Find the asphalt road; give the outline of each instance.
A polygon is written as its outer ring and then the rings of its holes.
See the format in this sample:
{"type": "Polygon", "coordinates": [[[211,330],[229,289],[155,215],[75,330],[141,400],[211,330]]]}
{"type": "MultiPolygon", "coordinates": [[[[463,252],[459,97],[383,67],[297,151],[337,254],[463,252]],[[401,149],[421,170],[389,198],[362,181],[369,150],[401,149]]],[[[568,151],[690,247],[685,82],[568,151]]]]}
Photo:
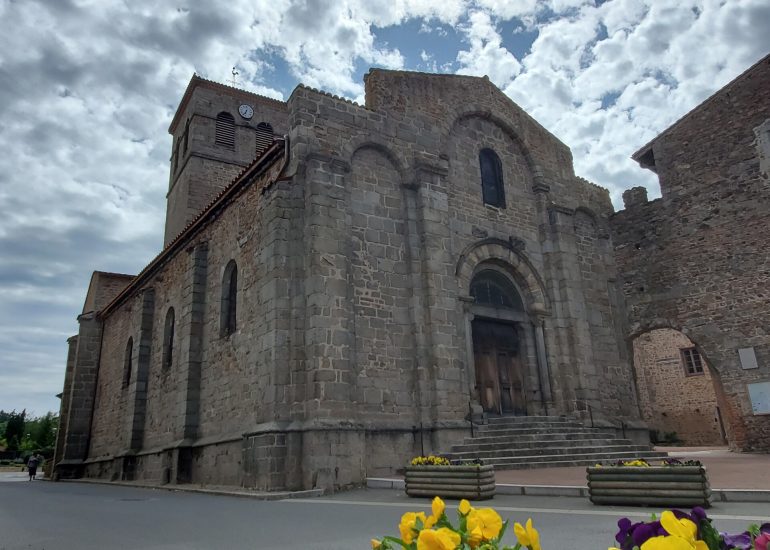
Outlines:
{"type": "MultiPolygon", "coordinates": [[[[411,499],[396,491],[380,490],[360,490],[341,493],[330,497],[265,502],[247,498],[70,482],[23,481],[11,482],[7,474],[0,474],[0,550],[60,550],[159,549],[241,549],[366,550],[372,536],[397,535],[399,518],[405,511],[429,510],[429,500],[411,499]]],[[[498,496],[487,505],[493,505],[504,517],[523,522],[531,516],[540,532],[544,550],[564,548],[604,550],[612,544],[617,518],[630,513],[632,518],[646,518],[655,510],[640,508],[595,507],[584,499],[575,498],[498,496]]],[[[721,530],[741,530],[747,525],[770,517],[770,504],[720,503],[709,512],[721,530]]]]}

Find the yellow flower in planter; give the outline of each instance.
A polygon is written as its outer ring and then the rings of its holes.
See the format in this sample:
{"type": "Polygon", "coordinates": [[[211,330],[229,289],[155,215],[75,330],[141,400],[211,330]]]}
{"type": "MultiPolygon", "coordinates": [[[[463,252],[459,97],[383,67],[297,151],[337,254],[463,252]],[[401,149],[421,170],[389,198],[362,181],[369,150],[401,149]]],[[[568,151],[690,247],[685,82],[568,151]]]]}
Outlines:
{"type": "Polygon", "coordinates": [[[454,550],[461,544],[461,536],[454,531],[445,527],[435,530],[425,529],[420,532],[417,542],[417,550],[454,550]]]}
{"type": "Polygon", "coordinates": [[[401,538],[406,544],[410,544],[413,541],[418,529],[417,524],[418,518],[421,522],[421,525],[424,525],[426,521],[426,517],[424,512],[407,512],[402,517],[399,527],[401,538]]]}
{"type": "Polygon", "coordinates": [[[462,499],[459,505],[458,509],[459,513],[463,516],[467,516],[473,509],[468,500],[464,499],[462,499]]]}
{"type": "Polygon", "coordinates": [[[382,544],[378,539],[371,539],[371,546],[372,550],[375,550],[381,548],[382,544]]]}
{"type": "Polygon", "coordinates": [[[538,531],[533,527],[531,518],[529,518],[526,523],[526,528],[517,522],[514,525],[514,532],[520,544],[529,548],[532,550],[541,550],[538,531]]]}
{"type": "Polygon", "coordinates": [[[496,538],[499,534],[502,528],[503,522],[501,517],[494,509],[488,508],[476,510],[472,508],[467,518],[467,528],[470,533],[478,528],[482,534],[483,540],[490,540],[496,538]]]}

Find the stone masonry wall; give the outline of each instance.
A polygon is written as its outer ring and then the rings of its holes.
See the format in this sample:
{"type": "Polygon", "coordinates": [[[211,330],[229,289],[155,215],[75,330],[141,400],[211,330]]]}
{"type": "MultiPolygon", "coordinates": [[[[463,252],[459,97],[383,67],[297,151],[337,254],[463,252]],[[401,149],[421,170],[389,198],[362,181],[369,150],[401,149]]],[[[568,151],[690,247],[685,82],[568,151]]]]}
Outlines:
{"type": "Polygon", "coordinates": [[[770,416],[753,414],[746,384],[770,380],[770,310],[767,306],[770,277],[766,247],[770,233],[767,214],[770,209],[770,174],[761,170],[761,144],[755,131],[770,118],[770,61],[767,57],[655,139],[643,157],[645,164],[653,163],[660,179],[662,198],[651,202],[631,201],[611,219],[616,258],[621,271],[632,336],[654,328],[668,327],[680,330],[695,343],[720,379],[726,400],[725,421],[731,447],[745,450],[770,448],[770,416]],[[759,368],[747,370],[742,369],[737,350],[753,346],[759,368]]]}
{"type": "MultiPolygon", "coordinates": [[[[225,210],[217,221],[200,232],[186,247],[175,254],[149,279],[153,288],[152,313],[154,324],[150,345],[146,389],[146,410],[143,414],[143,438],[133,467],[135,479],[176,480],[182,473],[210,483],[241,483],[241,441],[243,433],[253,429],[259,423],[274,419],[273,410],[276,394],[274,357],[281,355],[270,332],[279,333],[273,306],[277,279],[266,275],[277,262],[268,254],[276,241],[271,232],[280,230],[280,203],[290,186],[263,194],[258,182],[246,188],[233,208],[225,210]],[[220,331],[223,269],[230,259],[238,263],[238,331],[226,337],[220,331]],[[163,364],[165,322],[170,307],[174,309],[175,325],[171,367],[163,364]],[[190,375],[195,359],[193,350],[202,343],[199,391],[190,375]],[[199,333],[194,327],[196,308],[202,308],[203,324],[199,333]],[[199,449],[190,455],[180,450],[188,447],[199,449]],[[199,251],[205,245],[208,252],[202,256],[199,251]]],[[[133,417],[127,412],[136,387],[123,388],[124,360],[127,339],[132,337],[138,349],[144,292],[140,292],[126,300],[105,318],[99,385],[89,461],[96,463],[114,462],[113,466],[95,466],[88,471],[96,474],[120,470],[119,458],[130,449],[133,417]]],[[[287,296],[288,285],[277,291],[287,296]]],[[[134,349],[135,364],[140,350],[134,349]]]]}
{"type": "Polygon", "coordinates": [[[710,370],[704,361],[704,372],[699,375],[687,375],[680,350],[693,347],[692,342],[680,332],[670,329],[657,329],[639,336],[633,341],[634,361],[638,383],[640,407],[643,417],[652,429],[657,430],[661,436],[668,432],[675,432],[684,445],[720,445],[724,444],[719,422],[718,403],[710,370]]]}

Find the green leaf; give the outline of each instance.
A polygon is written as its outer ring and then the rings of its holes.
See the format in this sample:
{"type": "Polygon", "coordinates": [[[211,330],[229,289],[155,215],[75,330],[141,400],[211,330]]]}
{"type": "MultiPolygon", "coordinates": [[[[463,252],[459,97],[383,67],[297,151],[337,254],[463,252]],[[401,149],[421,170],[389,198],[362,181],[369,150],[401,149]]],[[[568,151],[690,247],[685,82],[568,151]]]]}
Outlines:
{"type": "Polygon", "coordinates": [[[699,530],[701,539],[705,542],[710,550],[721,550],[721,537],[718,531],[713,527],[708,519],[705,519],[700,522],[699,530]]]}
{"type": "Polygon", "coordinates": [[[386,536],[382,538],[382,543],[388,542],[395,543],[399,545],[403,548],[409,550],[412,546],[413,545],[408,545],[402,540],[398,538],[389,536],[386,536]]]}
{"type": "Polygon", "coordinates": [[[495,540],[500,541],[501,541],[507,529],[509,522],[509,520],[507,520],[503,522],[502,527],[498,535],[495,540]]]}

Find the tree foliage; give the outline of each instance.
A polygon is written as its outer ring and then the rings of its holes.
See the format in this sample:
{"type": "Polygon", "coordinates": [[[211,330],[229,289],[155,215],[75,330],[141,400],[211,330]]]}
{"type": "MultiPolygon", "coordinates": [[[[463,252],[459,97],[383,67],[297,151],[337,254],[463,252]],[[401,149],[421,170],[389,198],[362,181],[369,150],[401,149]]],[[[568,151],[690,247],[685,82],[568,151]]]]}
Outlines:
{"type": "Polygon", "coordinates": [[[24,436],[26,410],[24,410],[20,413],[16,413],[14,409],[8,416],[3,434],[8,450],[17,450],[20,448],[22,440],[24,436]]]}
{"type": "Polygon", "coordinates": [[[27,418],[26,409],[19,413],[15,411],[8,412],[0,410],[0,446],[4,446],[10,451],[39,451],[54,448],[59,422],[59,416],[51,412],[39,417],[27,418]]]}

